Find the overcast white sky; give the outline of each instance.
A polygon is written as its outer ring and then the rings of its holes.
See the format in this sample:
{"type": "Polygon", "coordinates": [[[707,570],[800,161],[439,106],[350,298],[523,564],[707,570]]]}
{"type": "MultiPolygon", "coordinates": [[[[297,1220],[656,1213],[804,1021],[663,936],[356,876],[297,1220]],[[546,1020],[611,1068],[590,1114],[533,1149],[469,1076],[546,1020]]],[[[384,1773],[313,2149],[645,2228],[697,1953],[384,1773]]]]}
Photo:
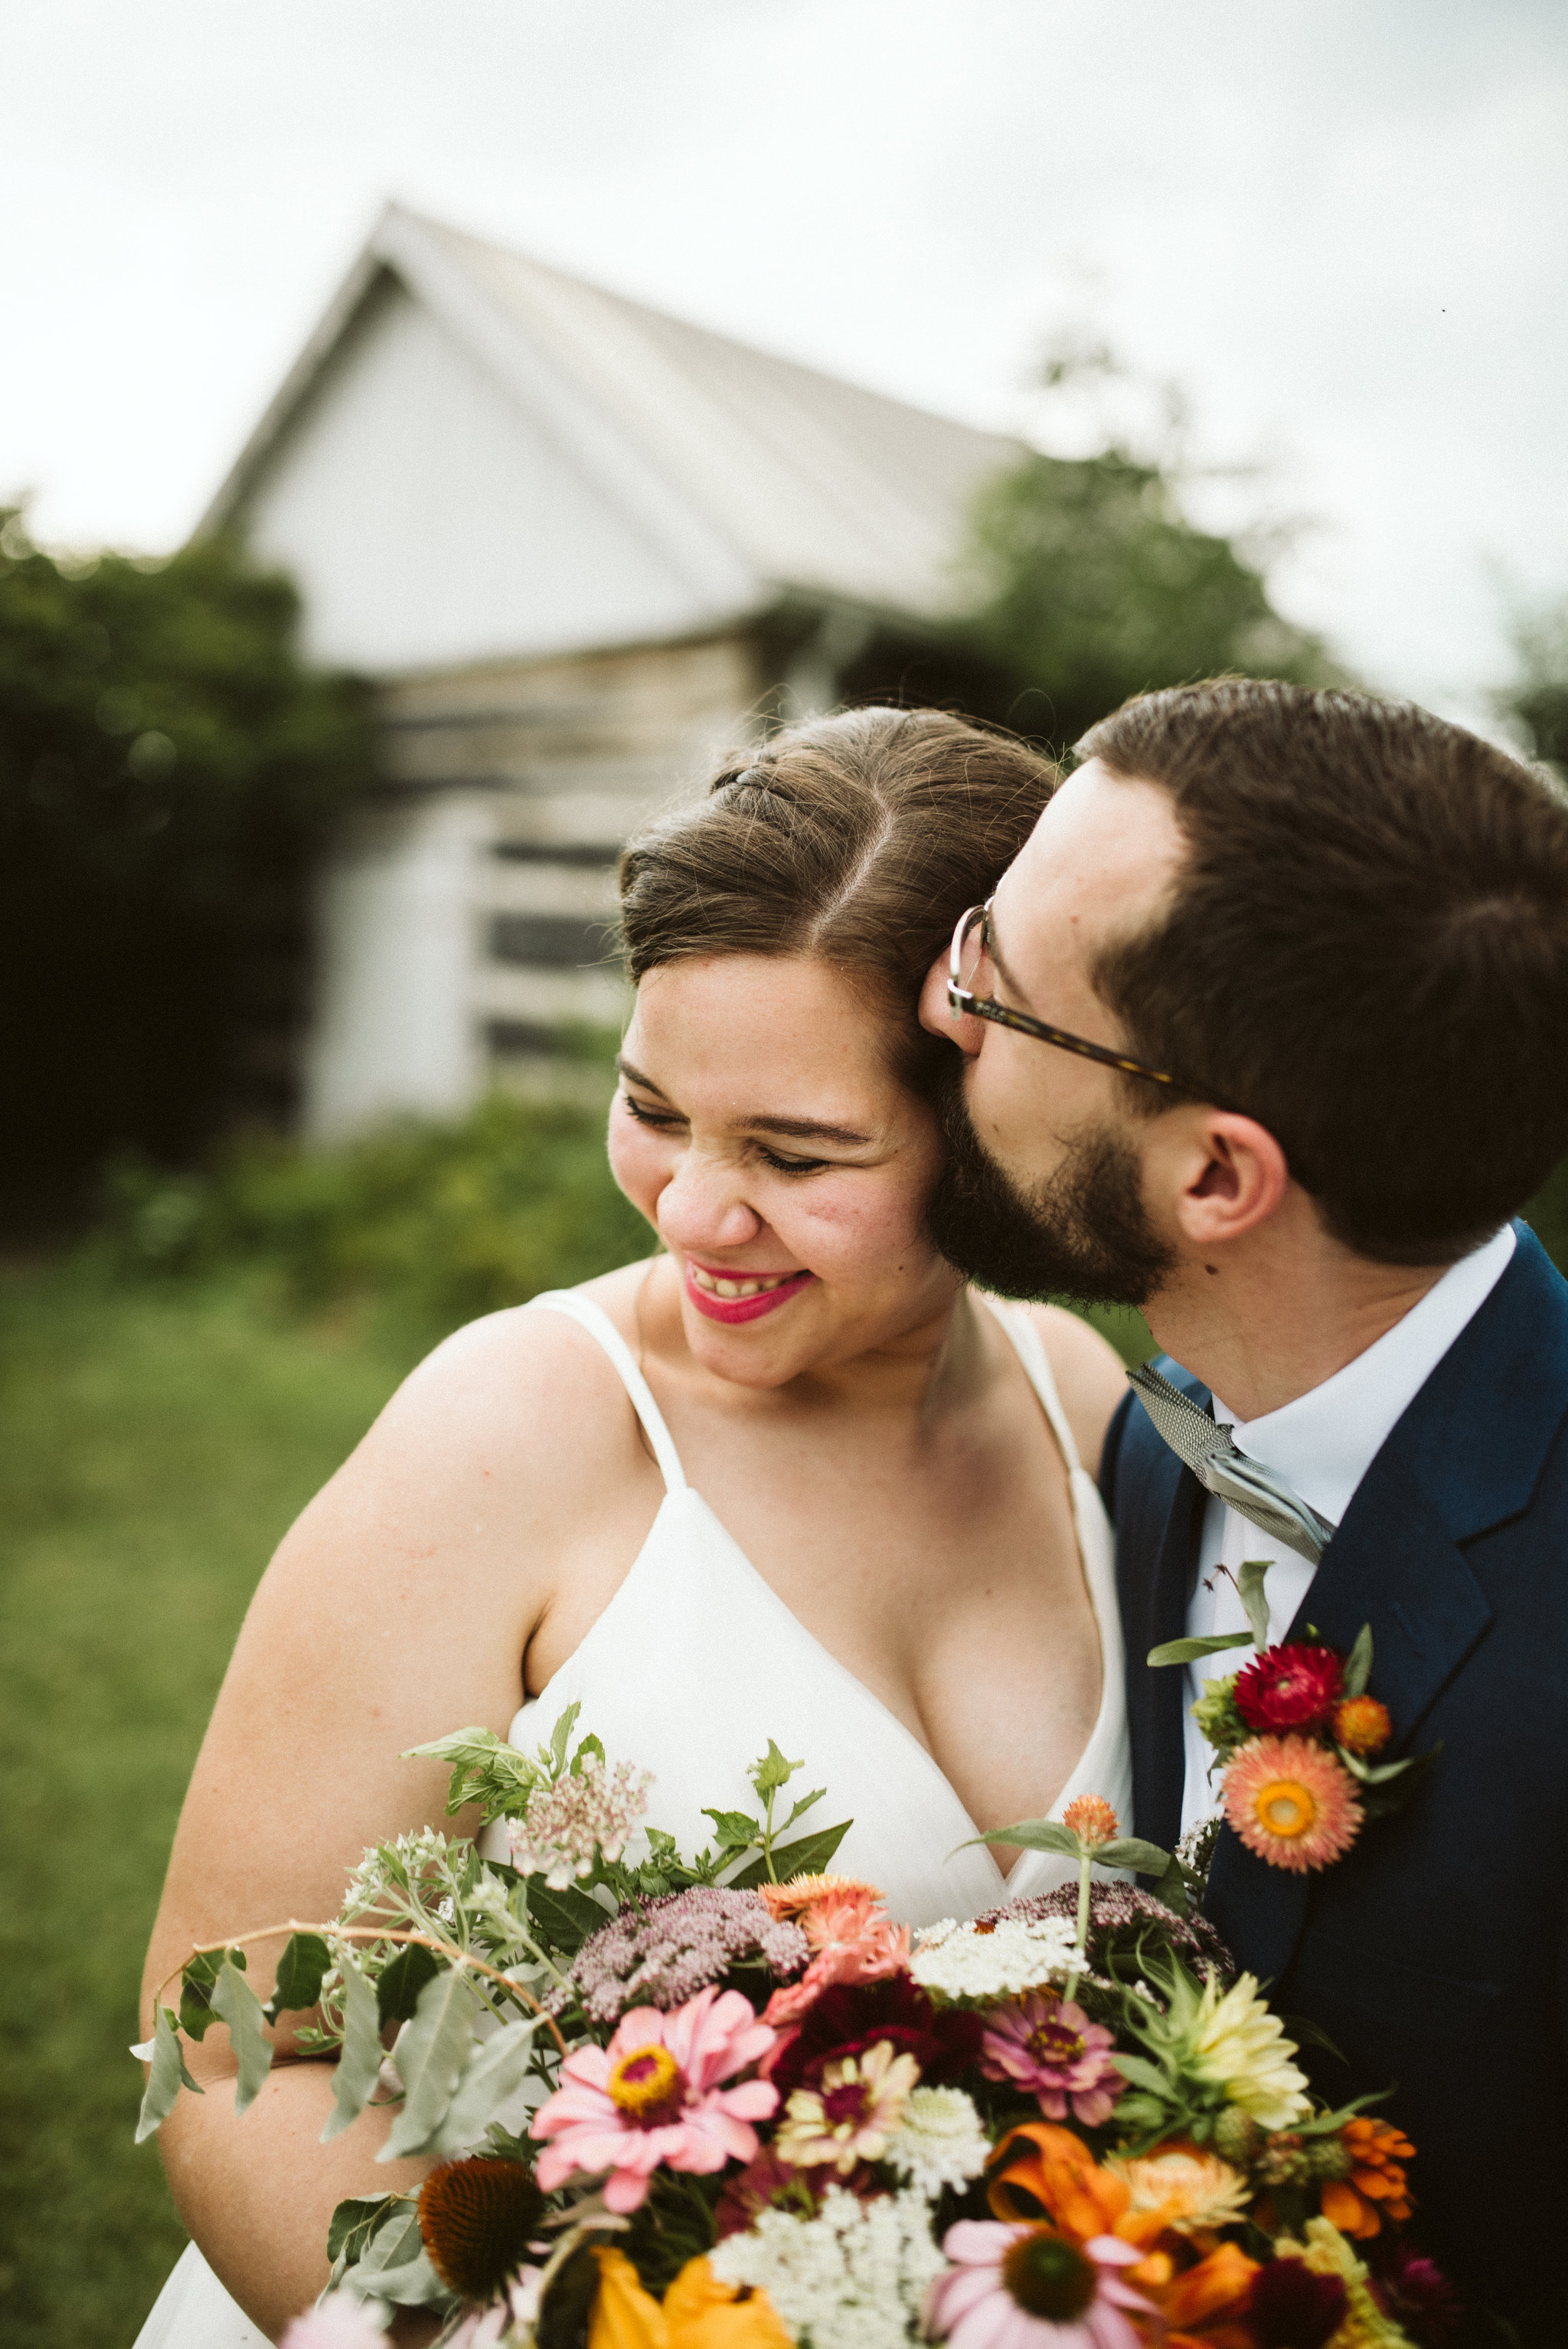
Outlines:
{"type": "Polygon", "coordinates": [[[189,529],[387,194],[682,314],[941,409],[1009,427],[1030,419],[1029,366],[1048,336],[1075,324],[1104,334],[1136,368],[1185,386],[1207,456],[1273,460],[1252,507],[1317,518],[1275,574],[1276,598],[1374,681],[1462,712],[1509,668],[1501,575],[1527,595],[1568,590],[1568,10],[1560,0],[1,0],[0,484],[36,490],[36,528],[57,540],[168,548],[189,529]]]}

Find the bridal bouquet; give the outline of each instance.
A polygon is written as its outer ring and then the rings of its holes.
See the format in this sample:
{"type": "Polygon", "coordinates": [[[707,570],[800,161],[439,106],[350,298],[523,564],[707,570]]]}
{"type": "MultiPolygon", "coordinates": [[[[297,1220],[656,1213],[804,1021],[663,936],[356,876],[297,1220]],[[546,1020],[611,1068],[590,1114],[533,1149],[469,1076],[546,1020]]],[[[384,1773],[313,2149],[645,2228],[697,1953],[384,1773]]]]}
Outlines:
{"type": "Polygon", "coordinates": [[[374,2106],[389,2120],[380,2159],[421,2155],[435,2163],[420,2189],[346,2201],[331,2220],[329,2291],[285,2335],[285,2349],[370,2349],[400,2305],[428,2309],[444,2342],[480,2349],[884,2349],[925,2340],[977,2349],[1388,2349],[1442,2339],[1453,2303],[1438,2271],[1399,2247],[1411,2145],[1380,2119],[1316,2106],[1283,2025],[1167,1873],[1168,1900],[1090,1876],[1094,1867],[1154,1868],[1165,1856],[1124,1838],[1099,1797],[999,1837],[1073,1855],[1078,1886],[914,1933],[889,1919],[875,1887],[827,1871],[848,1824],[796,1835],[820,1790],[779,1809],[798,1768],[773,1744],[751,1770],[758,1815],[714,1809],[711,1843],[692,1860],[644,1819],[649,1779],[587,1737],[572,1749],[575,1707],[532,1757],[474,1730],[419,1750],[452,1763],[450,1810],[475,1800],[505,1837],[510,1865],[432,1830],[369,1851],[331,1924],[291,1927],[267,2006],[246,1982],[246,1937],[186,1962],[178,2009],[159,2005],[140,2135],[155,2130],[190,2079],[181,2044],[222,2020],[233,2040],[241,2109],[255,2096],[272,2059],[267,2026],[289,2010],[312,2013],[295,2044],[337,2056],[330,2137],[374,2106]]]}

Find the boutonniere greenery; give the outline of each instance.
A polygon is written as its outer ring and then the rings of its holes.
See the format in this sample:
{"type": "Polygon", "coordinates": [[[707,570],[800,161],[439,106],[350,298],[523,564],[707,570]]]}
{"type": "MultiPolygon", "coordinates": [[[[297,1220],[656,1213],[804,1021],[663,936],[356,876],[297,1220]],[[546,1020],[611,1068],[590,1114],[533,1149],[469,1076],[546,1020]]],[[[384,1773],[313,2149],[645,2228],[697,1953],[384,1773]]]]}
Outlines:
{"type": "Polygon", "coordinates": [[[1222,1816],[1248,1849],[1270,1865],[1300,1874],[1320,1870],[1338,1860],[1355,1843],[1365,1821],[1398,1809],[1440,1747],[1421,1755],[1382,1762],[1393,1729],[1387,1708],[1368,1692],[1374,1659],[1371,1628],[1364,1625],[1347,1657],[1310,1632],[1307,1639],[1270,1646],[1264,1583],[1269,1561],[1243,1563],[1235,1580],[1251,1627],[1246,1630],[1170,1641],[1150,1651],[1150,1667],[1182,1666],[1222,1651],[1253,1645],[1253,1660],[1227,1677],[1206,1681],[1192,1714],[1214,1752],[1221,1778],[1222,1816]]]}

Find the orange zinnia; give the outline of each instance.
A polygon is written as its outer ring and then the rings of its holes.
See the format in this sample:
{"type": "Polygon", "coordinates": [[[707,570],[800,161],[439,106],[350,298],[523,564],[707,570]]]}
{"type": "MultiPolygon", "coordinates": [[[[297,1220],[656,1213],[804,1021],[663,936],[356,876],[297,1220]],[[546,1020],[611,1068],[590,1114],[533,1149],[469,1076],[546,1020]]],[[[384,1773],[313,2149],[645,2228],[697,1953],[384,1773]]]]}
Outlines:
{"type": "Polygon", "coordinates": [[[1326,2182],[1322,2192],[1322,2213],[1344,2235],[1367,2239],[1377,2235],[1385,2219],[1401,2224],[1411,2216],[1412,2203],[1403,2165],[1416,2154],[1412,2142],[1388,2122],[1359,2115],[1346,2123],[1341,2138],[1352,2163],[1348,2178],[1326,2182]]]}

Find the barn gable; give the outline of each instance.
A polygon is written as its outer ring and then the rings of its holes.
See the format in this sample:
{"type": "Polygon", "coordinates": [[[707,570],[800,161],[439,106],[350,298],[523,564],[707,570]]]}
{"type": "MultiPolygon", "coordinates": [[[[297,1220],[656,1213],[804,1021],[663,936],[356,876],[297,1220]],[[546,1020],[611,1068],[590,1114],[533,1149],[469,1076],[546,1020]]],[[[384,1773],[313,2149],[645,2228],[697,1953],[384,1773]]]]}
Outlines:
{"type": "MultiPolygon", "coordinates": [[[[558,1089],[569,1072],[555,1047],[568,1030],[614,1025],[623,999],[603,951],[618,843],[655,809],[701,786],[717,751],[753,740],[762,719],[905,688],[952,607],[964,518],[979,486],[1017,447],[739,345],[392,206],[220,492],[201,527],[235,528],[300,582],[310,651],[369,674],[378,684],[384,779],[318,881],[315,1003],[301,1057],[305,1123],[319,1134],[347,1132],[399,1109],[451,1113],[490,1081],[558,1089]]],[[[966,698],[962,681],[925,675],[914,689],[966,698]]]]}

